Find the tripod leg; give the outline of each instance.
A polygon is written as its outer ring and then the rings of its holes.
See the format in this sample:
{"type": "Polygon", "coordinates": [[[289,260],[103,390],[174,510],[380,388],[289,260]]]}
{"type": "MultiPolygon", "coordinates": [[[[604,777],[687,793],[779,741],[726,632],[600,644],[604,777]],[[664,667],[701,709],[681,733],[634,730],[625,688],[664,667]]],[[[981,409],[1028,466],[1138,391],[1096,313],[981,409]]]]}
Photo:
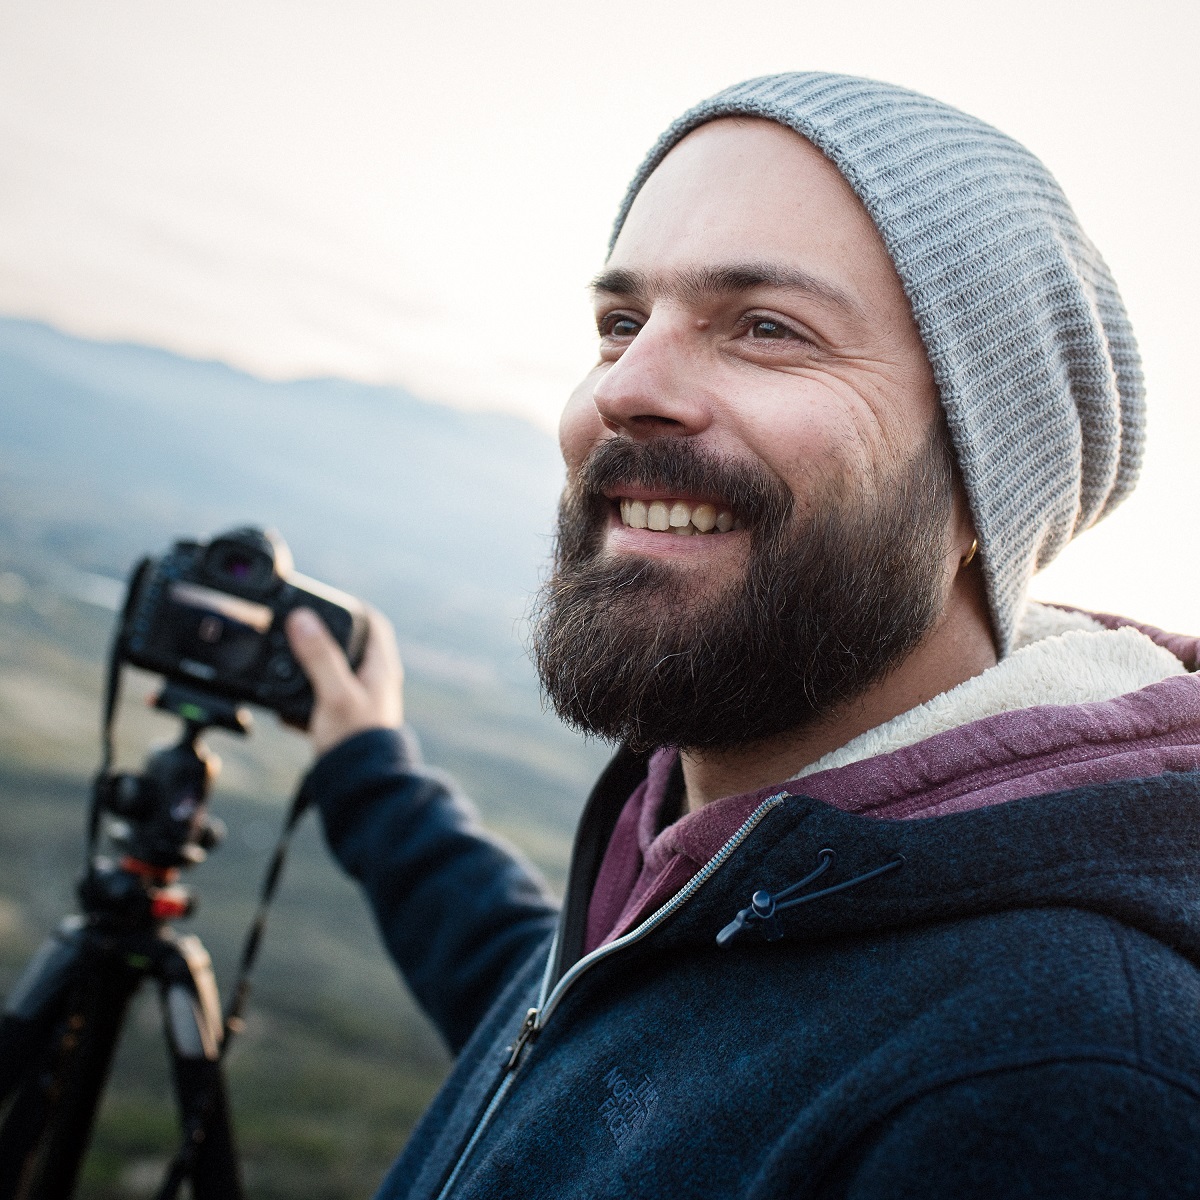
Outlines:
{"type": "Polygon", "coordinates": [[[81,922],[75,917],[62,923],[57,931],[43,943],[30,961],[9,996],[0,1025],[0,1106],[28,1070],[30,1061],[57,1020],[66,1001],[66,992],[78,969],[83,935],[81,922]]]}
{"type": "Polygon", "coordinates": [[[142,977],[138,969],[95,948],[87,930],[79,930],[72,962],[53,954],[44,959],[45,973],[17,991],[18,1008],[6,1017],[5,1026],[25,1048],[23,1078],[0,1134],[0,1199],[39,1200],[71,1196],[89,1139],[95,1112],[108,1073],[128,1004],[142,977]]]}
{"type": "Polygon", "coordinates": [[[185,1140],[158,1195],[159,1200],[172,1200],[185,1178],[191,1178],[194,1200],[241,1200],[243,1193],[220,1058],[223,1023],[209,955],[196,936],[179,937],[173,944],[174,953],[164,960],[161,981],[164,1011],[185,1140]]]}

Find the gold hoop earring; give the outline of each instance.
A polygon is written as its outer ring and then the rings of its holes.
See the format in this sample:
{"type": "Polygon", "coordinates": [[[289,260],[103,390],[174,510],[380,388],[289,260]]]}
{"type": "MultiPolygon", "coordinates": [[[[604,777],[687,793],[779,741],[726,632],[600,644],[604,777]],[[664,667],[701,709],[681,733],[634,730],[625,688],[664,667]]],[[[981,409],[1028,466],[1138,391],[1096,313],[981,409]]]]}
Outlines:
{"type": "Polygon", "coordinates": [[[978,541],[976,537],[972,542],[971,546],[967,553],[960,563],[960,567],[966,567],[973,561],[976,556],[978,549],[978,541]]]}

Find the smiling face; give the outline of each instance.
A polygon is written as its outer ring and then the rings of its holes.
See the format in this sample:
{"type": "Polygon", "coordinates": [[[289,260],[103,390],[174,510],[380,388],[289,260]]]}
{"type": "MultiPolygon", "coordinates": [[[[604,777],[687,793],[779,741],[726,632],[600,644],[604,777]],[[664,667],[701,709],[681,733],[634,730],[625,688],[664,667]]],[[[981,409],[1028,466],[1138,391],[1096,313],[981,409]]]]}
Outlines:
{"type": "MultiPolygon", "coordinates": [[[[672,150],[639,192],[594,292],[600,340],[599,361],[570,398],[559,429],[563,455],[572,476],[602,440],[682,437],[729,462],[758,464],[788,487],[802,518],[825,487],[837,479],[852,480],[870,494],[873,480],[887,478],[919,452],[939,415],[936,388],[906,297],[880,236],[849,185],[822,154],[791,130],[764,120],[723,119],[701,126],[672,150]]],[[[624,520],[617,495],[606,539],[606,553],[665,557],[706,577],[741,568],[748,543],[745,531],[721,532],[722,496],[664,495],[653,489],[627,487],[624,520]],[[670,527],[681,528],[685,509],[691,508],[693,530],[717,521],[699,541],[660,531],[664,507],[670,527]],[[639,529],[643,503],[649,528],[639,529]]]]}
{"type": "Polygon", "coordinates": [[[557,570],[544,596],[534,646],[545,687],[562,716],[589,731],[648,745],[719,746],[760,739],[819,717],[861,692],[905,655],[937,620],[954,576],[959,540],[971,541],[964,505],[955,497],[932,375],[905,295],[876,229],[837,169],[799,135],[768,121],[726,119],[703,125],[672,150],[639,192],[594,292],[601,355],[564,411],[559,434],[569,476],[560,519],[557,570]]]}

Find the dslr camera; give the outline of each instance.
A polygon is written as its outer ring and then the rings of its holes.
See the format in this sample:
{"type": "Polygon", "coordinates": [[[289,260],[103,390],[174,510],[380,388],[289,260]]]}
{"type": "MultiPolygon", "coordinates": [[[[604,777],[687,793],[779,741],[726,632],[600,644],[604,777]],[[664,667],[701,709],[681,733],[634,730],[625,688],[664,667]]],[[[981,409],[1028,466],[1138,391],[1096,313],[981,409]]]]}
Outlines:
{"type": "Polygon", "coordinates": [[[303,606],[315,611],[344,650],[352,668],[361,662],[368,626],[366,607],[353,596],[295,572],[287,544],[273,533],[250,527],[225,532],[207,542],[180,540],[162,557],[144,559],[133,572],[118,636],[118,652],[122,661],[164,675],[167,679],[234,702],[249,702],[274,710],[291,725],[307,727],[314,695],[288,644],[283,622],[292,610],[303,606]]]}

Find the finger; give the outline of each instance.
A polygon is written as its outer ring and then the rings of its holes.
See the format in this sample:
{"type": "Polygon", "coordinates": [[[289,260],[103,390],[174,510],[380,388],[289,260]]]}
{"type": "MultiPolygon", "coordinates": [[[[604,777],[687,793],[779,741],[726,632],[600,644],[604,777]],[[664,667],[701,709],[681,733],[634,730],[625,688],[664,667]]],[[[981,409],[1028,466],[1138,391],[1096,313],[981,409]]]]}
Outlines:
{"type": "Polygon", "coordinates": [[[370,689],[372,683],[395,680],[403,674],[394,629],[391,623],[381,612],[368,608],[368,634],[363,657],[357,674],[370,689]]]}
{"type": "Polygon", "coordinates": [[[368,693],[379,704],[386,708],[397,724],[401,719],[400,702],[403,680],[403,670],[393,626],[383,614],[374,609],[368,609],[369,629],[363,660],[358,670],[358,675],[368,693]]]}
{"type": "Polygon", "coordinates": [[[301,608],[290,613],[286,621],[286,630],[291,648],[319,699],[332,699],[354,691],[360,687],[351,670],[342,649],[316,614],[311,609],[301,608]]]}

